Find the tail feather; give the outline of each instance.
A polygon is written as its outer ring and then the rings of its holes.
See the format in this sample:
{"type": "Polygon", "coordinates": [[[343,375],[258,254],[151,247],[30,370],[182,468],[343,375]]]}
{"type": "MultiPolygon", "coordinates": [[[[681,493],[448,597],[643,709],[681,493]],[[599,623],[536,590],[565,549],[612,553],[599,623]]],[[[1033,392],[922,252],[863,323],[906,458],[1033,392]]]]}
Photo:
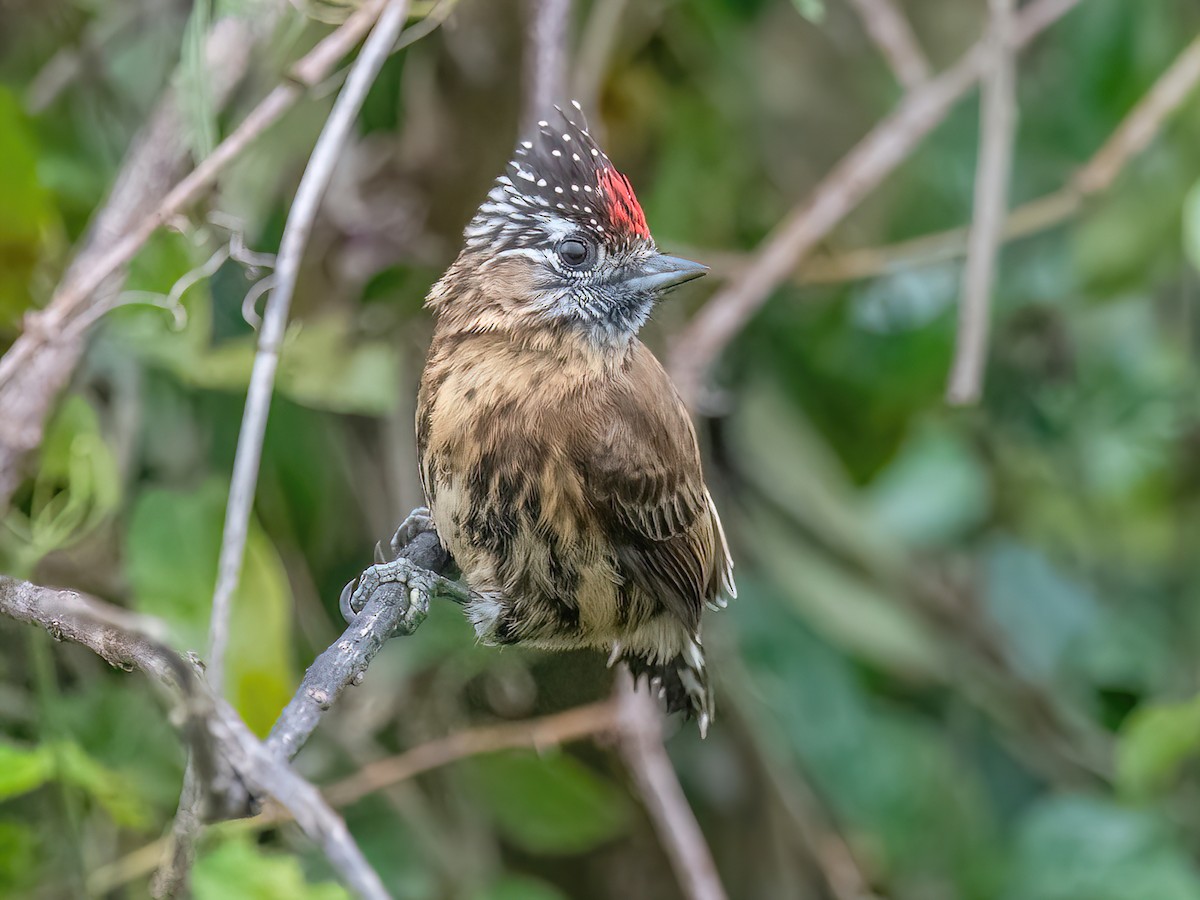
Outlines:
{"type": "Polygon", "coordinates": [[[636,684],[640,684],[644,677],[651,691],[656,692],[664,702],[668,713],[684,712],[688,719],[696,718],[702,737],[706,736],[707,730],[715,712],[713,696],[700,646],[693,644],[684,652],[662,663],[648,656],[630,653],[624,658],[636,684]]]}

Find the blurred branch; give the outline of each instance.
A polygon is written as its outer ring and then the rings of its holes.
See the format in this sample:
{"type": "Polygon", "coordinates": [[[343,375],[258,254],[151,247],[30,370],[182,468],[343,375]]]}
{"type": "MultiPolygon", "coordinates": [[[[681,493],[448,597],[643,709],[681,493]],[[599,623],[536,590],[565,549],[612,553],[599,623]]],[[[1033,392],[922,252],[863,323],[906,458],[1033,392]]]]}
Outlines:
{"type": "MultiPolygon", "coordinates": [[[[373,0],[360,9],[291,68],[287,80],[267,95],[226,139],[187,176],[175,182],[186,160],[183,116],[173,90],[164,97],[132,147],[104,208],[98,213],[84,245],[45,309],[25,315],[25,331],[0,360],[0,408],[6,412],[0,423],[0,512],[5,508],[21,480],[24,457],[40,443],[45,420],[79,360],[84,344],[78,318],[93,304],[107,304],[118,288],[119,273],[155,231],[182,211],[209,187],[219,173],[335,67],[359,42],[378,16],[383,0],[373,0]]],[[[212,95],[221,106],[248,66],[259,30],[271,26],[273,16],[254,21],[232,16],[217,22],[206,44],[206,59],[213,76],[212,95]]]]}
{"type": "Polygon", "coordinates": [[[618,676],[615,688],[619,719],[619,750],[634,779],[663,848],[669,859],[680,887],[687,900],[724,900],[726,895],[702,832],[688,803],[663,744],[662,714],[650,691],[638,692],[631,677],[624,669],[618,676]]]}
{"type": "Polygon", "coordinates": [[[137,623],[127,613],[70,591],[58,591],[0,576],[0,615],[41,627],[57,640],[66,640],[85,646],[114,666],[125,670],[140,669],[181,698],[186,713],[182,730],[205,794],[207,814],[228,809],[230,796],[236,803],[244,789],[273,797],[321,849],[346,886],[365,898],[384,900],[389,896],[348,832],[343,821],[315,789],[256,739],[234,710],[218,698],[184,660],[168,648],[128,626],[137,623]]]}
{"type": "Polygon", "coordinates": [[[990,24],[988,39],[992,57],[987,74],[982,83],[980,144],[975,185],[974,218],[970,232],[963,291],[960,303],[956,348],[947,390],[947,401],[955,406],[977,403],[981,393],[989,330],[990,302],[1007,209],[1017,114],[1015,58],[1011,41],[1015,11],[1015,0],[989,0],[990,24]]]}
{"type": "MultiPolygon", "coordinates": [[[[770,234],[741,275],[715,295],[681,333],[670,355],[671,369],[682,395],[693,406],[702,400],[709,368],[775,289],[842,220],[916,149],[921,140],[943,121],[953,107],[986,72],[990,58],[988,38],[976,43],[951,68],[906,94],[896,109],[875,126],[834,168],[817,187],[807,201],[796,207],[770,234]]],[[[1014,49],[1022,48],[1047,26],[1078,4],[1081,0],[1035,0],[1016,17],[1014,49]]]]}
{"type": "Polygon", "coordinates": [[[566,59],[572,0],[526,0],[527,36],[525,52],[524,98],[522,107],[520,127],[523,134],[533,130],[537,121],[545,118],[554,105],[566,99],[563,95],[567,85],[567,68],[566,59]]]}
{"type": "MultiPolygon", "coordinates": [[[[322,200],[339,157],[368,92],[401,33],[407,17],[408,0],[389,0],[366,40],[320,134],[300,182],[282,234],[272,288],[267,300],[249,385],[247,399],[237,445],[222,538],[210,621],[208,661],[212,689],[219,697],[223,692],[225,663],[233,598],[240,576],[257,482],[263,441],[290,304],[298,278],[301,261],[322,200]]],[[[155,883],[157,896],[173,896],[187,874],[192,854],[191,848],[202,824],[193,813],[195,769],[189,764],[170,851],[155,883]]]]}
{"type": "Polygon", "coordinates": [[[408,0],[390,0],[365,42],[321,132],[298,187],[283,233],[276,261],[275,279],[267,300],[238,441],[224,528],[210,626],[208,657],[213,688],[218,694],[222,692],[231,603],[241,570],[274,380],[301,261],[321,202],[341,152],[369,90],[392,49],[406,21],[408,0]]]}
{"type": "MultiPolygon", "coordinates": [[[[1036,234],[1057,226],[1077,214],[1087,199],[1110,188],[1124,168],[1153,141],[1170,117],[1175,114],[1200,83],[1200,36],[1187,46],[1119,124],[1107,141],[1075,174],[1063,188],[1012,209],[1004,220],[1003,239],[1008,241],[1036,234]]],[[[799,284],[828,284],[872,278],[898,270],[950,261],[967,253],[969,228],[960,227],[917,237],[886,246],[862,248],[814,258],[793,276],[799,284]]],[[[722,276],[735,277],[747,267],[744,259],[732,254],[698,251],[722,276]]]]}
{"type": "MultiPolygon", "coordinates": [[[[422,745],[396,757],[373,763],[329,789],[328,802],[287,766],[347,685],[360,683],[371,660],[405,616],[404,595],[377,589],[343,635],[311,665],[303,682],[264,743],[252,737],[233,709],[212,695],[211,689],[167,648],[144,649],[121,631],[115,644],[105,633],[81,626],[42,601],[40,615],[29,614],[30,603],[9,602],[11,580],[0,578],[0,614],[40,624],[54,635],[84,643],[113,664],[128,668],[135,665],[157,675],[170,659],[205,700],[207,731],[213,733],[220,754],[193,755],[196,771],[192,783],[197,796],[221,786],[219,800],[200,811],[181,805],[184,820],[192,823],[247,815],[262,795],[275,797],[287,814],[265,813],[234,827],[259,827],[294,818],[325,852],[347,883],[367,897],[386,896],[372,892],[367,873],[356,868],[357,848],[330,806],[347,806],[378,790],[465,757],[511,748],[552,746],[590,736],[614,733],[688,900],[720,900],[725,896],[710,855],[663,747],[660,711],[650,694],[635,692],[629,675],[623,674],[612,699],[533,720],[471,729],[422,745]],[[220,777],[200,761],[217,756],[237,777],[220,777]]],[[[177,892],[185,873],[175,868],[191,861],[191,844],[182,847],[177,833],[105,869],[102,891],[144,874],[161,851],[170,863],[164,877],[155,882],[158,892],[177,892]]],[[[425,532],[400,551],[419,567],[441,572],[450,562],[435,533],[425,532]]]]}
{"type": "MultiPolygon", "coordinates": [[[[615,732],[618,724],[616,700],[610,699],[527,720],[470,728],[421,744],[395,756],[368,763],[355,773],[329,786],[324,792],[328,802],[335,808],[349,806],[378,791],[393,787],[417,776],[467,758],[508,749],[530,748],[538,751],[587,738],[598,738],[615,732]]],[[[166,839],[159,839],[135,850],[120,859],[93,872],[88,881],[88,887],[94,894],[105,894],[152,871],[166,844],[166,839]]],[[[250,818],[221,823],[215,827],[222,832],[256,830],[275,826],[289,820],[288,810],[272,808],[250,818]]]]}
{"type": "MultiPolygon", "coordinates": [[[[41,441],[45,419],[80,358],[84,346],[79,334],[68,327],[71,316],[97,292],[101,293],[98,303],[115,294],[119,286],[119,270],[133,254],[114,256],[113,252],[128,231],[154,211],[186,166],[188,155],[184,114],[176,91],[172,87],[161,98],[131,146],[105,204],[97,212],[80,249],[46,310],[27,314],[25,331],[0,360],[0,408],[6,412],[0,420],[0,513],[5,509],[22,478],[24,459],[41,441]]],[[[257,21],[233,15],[216,22],[205,45],[205,64],[212,74],[210,92],[215,108],[223,107],[250,65],[258,40],[272,29],[281,4],[268,4],[257,21]]]]}
{"type": "Polygon", "coordinates": [[[573,78],[572,94],[585,110],[596,110],[599,102],[601,84],[611,60],[628,0],[596,0],[592,5],[582,31],[573,78]]]}
{"type": "Polygon", "coordinates": [[[908,20],[892,0],[848,0],[849,4],[858,15],[866,32],[887,62],[900,85],[909,90],[919,86],[930,78],[932,69],[912,30],[908,20]]]}
{"type": "Polygon", "coordinates": [[[1200,82],[1200,36],[1196,36],[1180,54],[1168,69],[1139,101],[1101,148],[1078,173],[1073,181],[1073,187],[1083,196],[1102,191],[1110,187],[1129,160],[1146,149],[1158,134],[1167,118],[1179,109],[1200,82]]]}
{"type": "Polygon", "coordinates": [[[770,789],[770,795],[789,819],[804,853],[819,872],[833,900],[880,900],[871,888],[872,879],[858,859],[846,836],[839,827],[832,812],[813,789],[803,763],[796,758],[785,765],[778,748],[787,744],[779,735],[778,720],[764,704],[760,695],[751,685],[751,679],[741,658],[730,656],[722,681],[736,687],[740,703],[728,712],[726,720],[741,734],[741,739],[770,789]]]}
{"type": "Polygon", "coordinates": [[[426,772],[465,758],[510,749],[531,748],[538,751],[584,738],[595,737],[614,732],[618,725],[618,705],[614,698],[533,719],[468,729],[422,744],[396,756],[367,764],[354,774],[329,787],[325,793],[331,804],[340,807],[352,804],[375,792],[426,772]]]}
{"type": "MultiPolygon", "coordinates": [[[[91,21],[73,43],[57,50],[30,81],[25,91],[25,107],[31,115],[39,115],[55,102],[69,86],[87,76],[96,75],[103,71],[103,56],[117,43],[146,26],[148,18],[152,15],[165,13],[137,4],[132,4],[126,9],[118,10],[113,17],[91,21]]],[[[238,72],[229,73],[236,79],[246,71],[243,65],[238,72]]]]}

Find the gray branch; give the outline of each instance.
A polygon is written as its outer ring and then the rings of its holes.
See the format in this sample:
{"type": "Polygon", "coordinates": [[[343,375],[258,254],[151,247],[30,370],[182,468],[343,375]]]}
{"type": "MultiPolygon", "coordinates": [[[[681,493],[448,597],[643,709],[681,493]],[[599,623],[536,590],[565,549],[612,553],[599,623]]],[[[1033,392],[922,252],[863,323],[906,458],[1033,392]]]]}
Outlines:
{"type": "Polygon", "coordinates": [[[87,647],[112,665],[127,671],[142,670],[162,686],[184,712],[181,730],[195,764],[200,816],[221,819],[240,812],[246,795],[272,797],[291,814],[307,836],[317,844],[348,888],[367,900],[385,900],[389,896],[347,830],[344,822],[315,787],[292,771],[288,763],[255,738],[238,714],[224,701],[214,697],[205,680],[181,656],[154,639],[140,633],[131,615],[71,591],[55,590],[0,576],[0,615],[43,628],[57,640],[66,640],[87,647]]]}
{"type": "Polygon", "coordinates": [[[522,134],[532,132],[537,121],[546,117],[554,105],[567,99],[563,95],[567,85],[567,67],[566,58],[571,10],[571,0],[527,0],[527,35],[525,45],[525,69],[521,123],[522,134]]]}
{"type": "MultiPolygon", "coordinates": [[[[390,590],[385,586],[373,593],[361,613],[353,620],[340,638],[319,656],[308,669],[299,689],[280,716],[267,739],[266,745],[282,759],[294,758],[347,685],[360,683],[376,653],[393,633],[407,611],[408,597],[404,590],[390,590]]],[[[401,550],[400,555],[420,567],[436,573],[444,572],[449,563],[449,557],[441,546],[436,533],[426,531],[401,550]]]]}

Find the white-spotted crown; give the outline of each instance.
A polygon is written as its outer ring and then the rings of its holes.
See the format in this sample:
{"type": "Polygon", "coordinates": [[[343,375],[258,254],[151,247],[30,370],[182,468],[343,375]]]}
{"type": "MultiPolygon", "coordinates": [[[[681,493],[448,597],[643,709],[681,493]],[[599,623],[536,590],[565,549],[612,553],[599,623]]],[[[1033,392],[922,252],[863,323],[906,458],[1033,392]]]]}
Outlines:
{"type": "Polygon", "coordinates": [[[589,132],[579,104],[574,101],[572,115],[556,107],[558,122],[538,121],[536,133],[518,143],[508,173],[499,178],[464,233],[468,248],[496,253],[545,244],[548,235],[575,229],[589,233],[597,242],[612,248],[628,246],[636,242],[653,247],[646,220],[627,177],[620,174],[589,132]]]}

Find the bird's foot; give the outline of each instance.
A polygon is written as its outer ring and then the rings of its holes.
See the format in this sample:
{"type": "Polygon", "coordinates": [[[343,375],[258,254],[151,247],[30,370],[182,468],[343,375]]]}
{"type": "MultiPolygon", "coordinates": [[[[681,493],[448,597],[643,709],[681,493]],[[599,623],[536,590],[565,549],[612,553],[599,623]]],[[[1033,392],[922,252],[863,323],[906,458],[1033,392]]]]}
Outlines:
{"type": "Polygon", "coordinates": [[[431,597],[445,579],[414,564],[406,558],[399,558],[391,561],[378,563],[368,568],[359,576],[344,587],[340,599],[341,612],[348,623],[359,615],[376,592],[382,591],[387,602],[408,607],[392,635],[411,635],[427,616],[431,597]]]}
{"type": "MultiPolygon", "coordinates": [[[[398,556],[405,547],[420,535],[429,532],[436,532],[436,528],[429,509],[425,507],[418,507],[411,512],[399,526],[390,541],[390,546],[393,557],[398,556]]],[[[382,562],[381,555],[381,548],[377,548],[377,562],[382,562]]]]}

